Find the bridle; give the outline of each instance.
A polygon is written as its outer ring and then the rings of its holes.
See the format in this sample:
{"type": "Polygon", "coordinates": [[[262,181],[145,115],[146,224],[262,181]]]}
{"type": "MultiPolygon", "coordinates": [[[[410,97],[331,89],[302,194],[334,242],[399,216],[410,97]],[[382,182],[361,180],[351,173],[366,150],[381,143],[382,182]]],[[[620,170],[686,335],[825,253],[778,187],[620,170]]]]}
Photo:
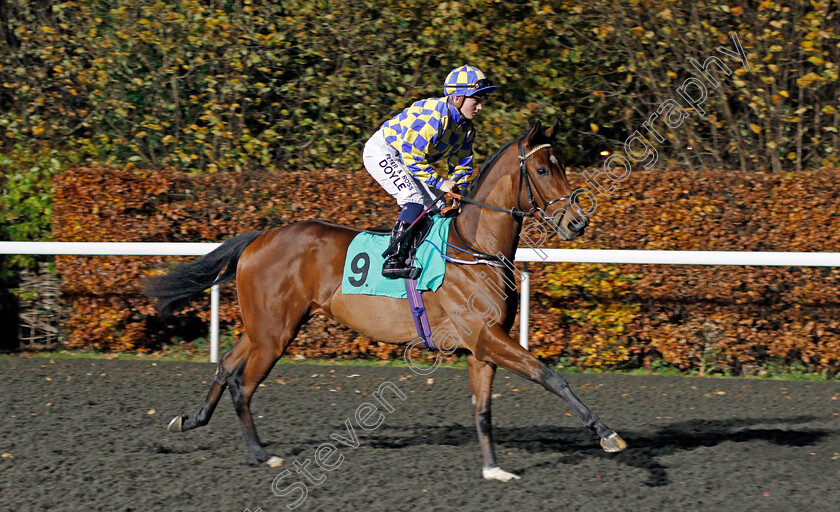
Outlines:
{"type": "MultiPolygon", "coordinates": [[[[521,196],[523,182],[525,183],[529,201],[531,208],[526,216],[533,216],[535,212],[540,214],[541,217],[546,217],[548,207],[560,201],[568,200],[571,196],[562,196],[547,202],[534,182],[532,186],[533,179],[527,167],[526,162],[527,158],[542,149],[551,148],[551,144],[543,144],[536,146],[526,153],[524,153],[522,138],[518,143],[518,154],[520,165],[520,174],[519,189],[517,202],[521,196]],[[546,205],[542,208],[539,207],[532,191],[536,190],[538,197],[546,205]]],[[[560,163],[561,167],[564,173],[566,169],[564,164],[560,163]]]]}
{"type": "MultiPolygon", "coordinates": [[[[506,209],[471,199],[460,194],[449,194],[457,200],[464,203],[473,204],[486,209],[510,214],[515,220],[520,220],[526,217],[533,217],[535,212],[545,216],[547,208],[557,202],[569,199],[570,196],[562,196],[550,201],[546,201],[534,182],[526,163],[527,158],[531,156],[540,150],[551,147],[551,145],[546,143],[534,147],[526,153],[524,152],[522,140],[521,138],[518,143],[518,156],[520,164],[520,178],[518,188],[517,205],[518,207],[524,182],[528,196],[528,200],[531,207],[528,211],[515,207],[506,209]],[[540,208],[532,191],[536,190],[538,196],[545,206],[540,208]]],[[[566,169],[564,164],[560,162],[561,167],[564,173],[566,169]]],[[[439,197],[443,197],[442,193],[439,197]]]]}
{"type": "MultiPolygon", "coordinates": [[[[571,196],[565,195],[547,202],[537,186],[526,164],[528,157],[543,149],[551,148],[551,144],[541,144],[533,147],[526,154],[523,147],[523,138],[518,140],[518,155],[520,167],[520,177],[517,198],[517,206],[522,206],[519,204],[522,194],[523,182],[528,195],[528,201],[531,207],[528,211],[518,208],[504,209],[465,197],[458,194],[450,194],[459,201],[476,205],[483,208],[510,214],[516,220],[521,222],[526,217],[551,218],[547,213],[547,209],[552,205],[561,201],[568,200],[571,196]],[[540,207],[536,197],[540,199],[544,206],[540,207]],[[533,195],[535,190],[537,197],[533,195]]],[[[502,258],[479,251],[470,246],[464,239],[453,223],[452,227],[459,239],[465,244],[469,251],[463,251],[478,259],[501,261],[502,258]]],[[[564,215],[570,206],[571,201],[562,212],[560,219],[564,215]]],[[[566,169],[564,164],[558,160],[564,173],[566,169]]],[[[549,238],[557,233],[552,229],[549,238]]]]}

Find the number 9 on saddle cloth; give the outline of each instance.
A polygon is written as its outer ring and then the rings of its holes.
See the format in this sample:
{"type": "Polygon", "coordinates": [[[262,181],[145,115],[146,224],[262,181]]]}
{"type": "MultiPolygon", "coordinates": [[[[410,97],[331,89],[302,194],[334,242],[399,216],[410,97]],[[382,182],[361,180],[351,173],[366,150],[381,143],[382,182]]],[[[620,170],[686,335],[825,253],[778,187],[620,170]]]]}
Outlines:
{"type": "MultiPolygon", "coordinates": [[[[386,228],[378,228],[359,233],[350,244],[346,255],[342,280],[342,294],[380,295],[396,298],[407,298],[404,279],[391,279],[383,277],[380,272],[385,260],[383,254],[389,246],[391,230],[386,228]]],[[[420,230],[414,240],[417,245],[413,263],[422,270],[417,279],[417,290],[422,291],[434,291],[442,284],[445,273],[445,261],[444,257],[452,218],[445,218],[439,215],[426,215],[418,221],[414,227],[420,230]]]]}

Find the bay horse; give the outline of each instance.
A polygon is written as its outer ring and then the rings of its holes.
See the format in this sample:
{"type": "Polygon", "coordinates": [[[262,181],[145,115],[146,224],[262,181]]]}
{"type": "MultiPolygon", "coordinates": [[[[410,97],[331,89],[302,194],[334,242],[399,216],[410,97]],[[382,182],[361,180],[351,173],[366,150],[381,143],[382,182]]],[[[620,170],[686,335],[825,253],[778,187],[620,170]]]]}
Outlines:
{"type": "MultiPolygon", "coordinates": [[[[167,429],[182,432],[207,424],[225,388],[229,389],[253,462],[277,466],[283,460],[268,454],[261,446],[250,409],[251,397],[307,321],[315,314],[325,315],[372,339],[404,345],[418,338],[407,300],[379,296],[342,294],[341,280],[348,246],[360,230],[320,220],[307,220],[268,230],[235,236],[207,255],[148,281],[143,293],[155,299],[161,317],[167,317],[214,284],[227,283],[235,278],[244,331],[233,348],[222,356],[205,402],[192,417],[176,416],[167,429]]],[[[617,452],[626,448],[626,442],[579,400],[563,377],[528,352],[509,335],[517,308],[517,294],[511,265],[490,273],[486,265],[449,264],[440,288],[423,294],[430,325],[453,324],[452,313],[458,311],[458,349],[466,350],[475,419],[485,478],[505,481],[520,478],[498,467],[494,453],[491,422],[491,386],[498,365],[538,384],[563,399],[587,429],[596,434],[604,451],[617,452]],[[483,298],[500,313],[495,322],[464,308],[474,290],[484,290],[483,298]]],[[[451,224],[447,254],[467,262],[513,260],[526,216],[548,220],[567,241],[580,235],[588,222],[573,216],[573,194],[563,166],[550,147],[558,132],[558,122],[545,131],[538,121],[523,135],[501,148],[485,163],[462,199],[461,212],[451,224]]]]}

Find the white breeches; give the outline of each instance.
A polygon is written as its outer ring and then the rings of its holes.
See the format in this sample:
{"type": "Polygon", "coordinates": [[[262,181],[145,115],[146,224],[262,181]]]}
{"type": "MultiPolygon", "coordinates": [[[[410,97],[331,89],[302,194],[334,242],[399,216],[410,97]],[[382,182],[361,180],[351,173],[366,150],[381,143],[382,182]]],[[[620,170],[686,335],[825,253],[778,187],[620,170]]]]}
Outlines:
{"type": "Polygon", "coordinates": [[[363,163],[368,172],[385,190],[389,194],[396,199],[397,204],[401,207],[408,203],[416,203],[421,204],[425,207],[431,205],[434,200],[434,196],[430,191],[430,187],[413,178],[402,162],[396,149],[387,144],[380,128],[365,144],[363,155],[363,163]]]}

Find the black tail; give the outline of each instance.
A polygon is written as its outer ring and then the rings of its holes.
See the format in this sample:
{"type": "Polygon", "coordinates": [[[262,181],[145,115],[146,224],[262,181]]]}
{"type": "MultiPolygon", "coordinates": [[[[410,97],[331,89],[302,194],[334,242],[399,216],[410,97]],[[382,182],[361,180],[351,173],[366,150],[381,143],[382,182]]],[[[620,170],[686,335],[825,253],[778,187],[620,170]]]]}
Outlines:
{"type": "Polygon", "coordinates": [[[157,310],[161,318],[168,318],[205,290],[216,284],[224,285],[234,279],[239,258],[247,246],[263,233],[260,231],[255,231],[230,238],[213,251],[190,263],[178,265],[167,274],[148,279],[144,285],[143,294],[157,300],[157,310]]]}

